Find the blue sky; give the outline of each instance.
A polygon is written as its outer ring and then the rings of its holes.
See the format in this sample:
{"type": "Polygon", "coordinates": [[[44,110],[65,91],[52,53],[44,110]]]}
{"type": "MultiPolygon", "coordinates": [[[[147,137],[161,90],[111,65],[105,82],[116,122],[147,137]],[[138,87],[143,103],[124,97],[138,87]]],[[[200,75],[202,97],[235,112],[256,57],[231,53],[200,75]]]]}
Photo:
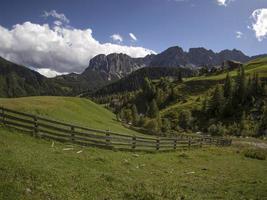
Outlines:
{"type": "MultiPolygon", "coordinates": [[[[40,25],[49,24],[49,30],[55,30],[54,21],[61,21],[62,25],[59,26],[63,29],[91,30],[93,41],[102,44],[116,44],[125,48],[119,51],[117,46],[112,46],[108,53],[114,49],[115,52],[120,51],[125,52],[135,57],[146,55],[151,50],[158,53],[171,46],[179,45],[186,50],[191,47],[204,47],[218,52],[224,49],[239,49],[249,55],[253,55],[267,53],[267,40],[263,37],[267,35],[266,25],[267,13],[262,13],[257,12],[257,17],[261,14],[261,23],[256,26],[258,33],[258,37],[256,37],[256,32],[253,28],[253,23],[256,24],[256,17],[251,15],[256,9],[267,9],[267,0],[152,0],[77,0],[73,1],[53,0],[40,1],[32,0],[7,0],[9,1],[1,0],[0,15],[0,26],[5,30],[12,33],[12,38],[16,38],[13,33],[15,29],[13,25],[23,25],[23,32],[26,28],[30,28],[34,25],[40,25]],[[68,21],[55,17],[52,12],[54,10],[58,14],[65,17],[68,21]],[[126,49],[126,47],[138,47],[143,48],[141,53],[137,53],[137,49],[126,49]],[[136,40],[130,37],[129,32],[136,36],[136,40]],[[25,22],[31,23],[26,26],[25,22]],[[111,36],[115,34],[112,40],[111,36]]],[[[0,55],[7,58],[38,68],[51,68],[58,63],[38,63],[39,58],[30,63],[26,58],[19,55],[13,56],[19,52],[10,52],[10,50],[0,48],[0,55]]],[[[93,50],[88,47],[90,51],[88,59],[97,53],[107,53],[98,46],[93,50]]],[[[62,67],[53,69],[63,73],[65,63],[61,63],[62,67]]],[[[77,67],[77,71],[81,71],[85,64],[77,63],[77,67]]],[[[42,52],[47,53],[47,47],[43,47],[45,44],[40,44],[42,52]]],[[[20,45],[30,46],[24,38],[20,45]]],[[[76,70],[70,67],[64,71],[76,70]]],[[[15,31],[22,31],[22,26],[15,31]]],[[[74,61],[68,65],[76,65],[74,61]]],[[[106,45],[105,48],[109,48],[110,45],[106,45]]],[[[34,57],[38,57],[34,51],[34,57]]],[[[47,59],[47,54],[46,56],[41,59],[47,59]]],[[[78,45],[73,42],[73,46],[78,45]]],[[[15,39],[12,39],[12,45],[15,39]]]]}

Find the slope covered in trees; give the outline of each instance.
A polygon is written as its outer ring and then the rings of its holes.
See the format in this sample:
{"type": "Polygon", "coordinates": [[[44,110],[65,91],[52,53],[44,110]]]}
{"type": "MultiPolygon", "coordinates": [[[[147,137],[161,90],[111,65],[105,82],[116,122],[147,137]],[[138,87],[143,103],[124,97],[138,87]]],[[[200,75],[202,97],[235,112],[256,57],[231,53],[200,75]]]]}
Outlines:
{"type": "Polygon", "coordinates": [[[180,81],[182,77],[188,77],[192,76],[196,74],[196,71],[190,69],[175,67],[148,67],[137,70],[126,77],[121,79],[102,88],[96,91],[93,95],[93,96],[97,96],[113,94],[120,93],[127,91],[134,91],[140,89],[144,83],[144,77],[146,77],[152,80],[157,79],[164,77],[168,78],[172,80],[180,81]]]}
{"type": "Polygon", "coordinates": [[[266,58],[260,58],[237,69],[233,69],[229,71],[224,69],[220,71],[210,72],[199,77],[194,77],[172,82],[165,78],[153,81],[147,78],[145,78],[141,89],[131,92],[127,92],[109,95],[97,96],[94,99],[98,102],[107,104],[113,111],[117,113],[117,117],[126,123],[131,123],[135,126],[143,127],[155,134],[175,134],[186,131],[189,132],[201,132],[219,135],[225,134],[236,135],[247,135],[260,136],[265,134],[266,126],[266,78],[265,73],[267,69],[266,58]]]}

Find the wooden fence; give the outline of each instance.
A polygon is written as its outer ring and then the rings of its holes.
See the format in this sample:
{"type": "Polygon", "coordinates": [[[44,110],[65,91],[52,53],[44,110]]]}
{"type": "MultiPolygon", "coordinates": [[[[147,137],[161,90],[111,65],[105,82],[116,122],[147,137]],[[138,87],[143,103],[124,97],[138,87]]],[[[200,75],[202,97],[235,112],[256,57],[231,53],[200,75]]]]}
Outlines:
{"type": "Polygon", "coordinates": [[[0,121],[3,125],[25,131],[36,137],[43,138],[76,144],[86,146],[92,146],[108,148],[112,149],[137,150],[151,151],[170,150],[199,147],[210,145],[225,146],[231,145],[231,140],[223,138],[203,137],[191,137],[181,136],[173,138],[161,137],[132,136],[124,134],[112,132],[107,130],[98,130],[58,121],[13,110],[1,107],[0,108],[0,121]]]}

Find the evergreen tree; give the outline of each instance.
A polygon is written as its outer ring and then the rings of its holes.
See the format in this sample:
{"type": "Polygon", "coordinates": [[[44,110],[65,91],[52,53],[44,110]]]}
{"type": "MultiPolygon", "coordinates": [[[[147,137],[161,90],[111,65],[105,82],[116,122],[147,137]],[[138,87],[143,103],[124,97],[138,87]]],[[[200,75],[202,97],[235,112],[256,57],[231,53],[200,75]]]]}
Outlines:
{"type": "Polygon", "coordinates": [[[147,113],[150,118],[157,118],[159,115],[159,110],[156,102],[155,99],[151,99],[153,100],[151,101],[149,106],[148,113],[147,113]]]}
{"type": "Polygon", "coordinates": [[[247,90],[247,81],[246,79],[244,67],[242,66],[239,71],[237,78],[236,85],[236,97],[239,101],[239,103],[245,103],[247,92],[246,94],[247,90]]]}
{"type": "Polygon", "coordinates": [[[224,97],[227,98],[232,97],[233,93],[233,82],[230,76],[229,72],[228,72],[225,80],[224,87],[224,97]]]}
{"type": "Polygon", "coordinates": [[[145,77],[144,82],[143,89],[143,93],[147,100],[150,101],[151,101],[152,98],[154,98],[156,92],[155,87],[147,77],[145,77]]]}
{"type": "Polygon", "coordinates": [[[264,107],[264,111],[260,121],[257,135],[259,136],[266,135],[267,133],[267,107],[264,107]]]}
{"type": "Polygon", "coordinates": [[[183,82],[182,77],[182,73],[183,72],[179,71],[178,76],[178,80],[179,82],[183,82]]]}
{"type": "Polygon", "coordinates": [[[208,108],[208,101],[206,95],[202,105],[202,110],[205,114],[207,112],[208,108]]]}
{"type": "Polygon", "coordinates": [[[133,123],[135,125],[137,125],[139,121],[139,117],[136,105],[134,104],[131,109],[132,113],[131,111],[132,115],[133,123]]]}
{"type": "Polygon", "coordinates": [[[217,116],[221,114],[223,110],[224,106],[224,102],[225,100],[224,98],[222,86],[218,84],[215,89],[210,100],[209,106],[211,113],[217,116]]]}
{"type": "Polygon", "coordinates": [[[239,128],[239,136],[243,135],[244,132],[246,128],[246,117],[245,112],[243,112],[241,118],[239,128]]]}

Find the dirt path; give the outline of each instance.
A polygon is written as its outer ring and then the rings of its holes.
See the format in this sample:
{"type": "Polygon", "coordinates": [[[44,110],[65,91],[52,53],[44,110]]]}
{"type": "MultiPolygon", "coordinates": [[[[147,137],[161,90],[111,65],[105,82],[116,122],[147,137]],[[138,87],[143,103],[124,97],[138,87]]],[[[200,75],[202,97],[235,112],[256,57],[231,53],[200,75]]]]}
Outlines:
{"type": "Polygon", "coordinates": [[[248,141],[234,141],[233,144],[238,144],[251,146],[264,149],[267,149],[267,143],[262,142],[248,141]]]}

